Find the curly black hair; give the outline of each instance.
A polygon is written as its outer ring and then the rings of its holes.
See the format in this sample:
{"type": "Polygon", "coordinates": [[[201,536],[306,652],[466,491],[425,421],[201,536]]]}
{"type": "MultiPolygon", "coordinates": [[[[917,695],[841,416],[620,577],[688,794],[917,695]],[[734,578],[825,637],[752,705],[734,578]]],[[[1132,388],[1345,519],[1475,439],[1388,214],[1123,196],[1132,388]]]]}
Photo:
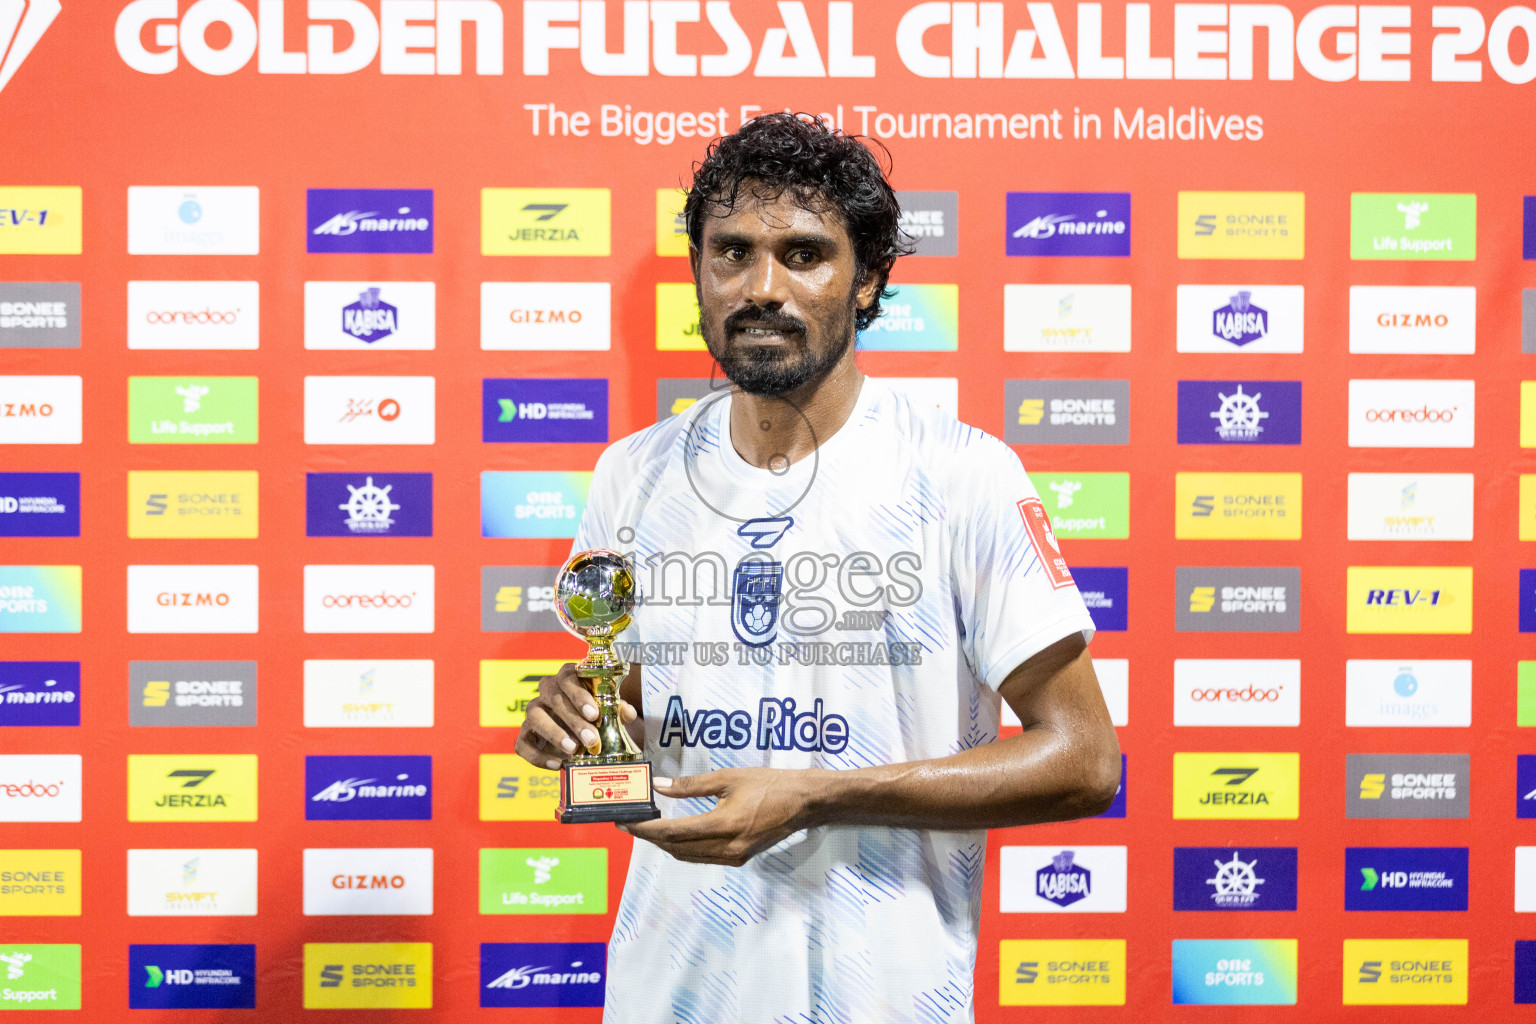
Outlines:
{"type": "MultiPolygon", "coordinates": [[[[705,217],[729,214],[744,194],[754,200],[772,201],[787,192],[806,209],[833,208],[841,215],[853,243],[857,277],[872,269],[877,272],[880,289],[869,308],[855,310],[855,329],[863,331],[881,315],[881,300],[894,294],[886,287],[895,259],[914,250],[899,226],[900,207],[878,158],[857,136],[848,136],[809,115],[778,112],[761,115],[743,124],[739,131],[711,142],[703,161],[696,164],[683,211],[691,244],[701,248],[705,217]]],[[[888,164],[890,155],[880,146],[888,164]]]]}

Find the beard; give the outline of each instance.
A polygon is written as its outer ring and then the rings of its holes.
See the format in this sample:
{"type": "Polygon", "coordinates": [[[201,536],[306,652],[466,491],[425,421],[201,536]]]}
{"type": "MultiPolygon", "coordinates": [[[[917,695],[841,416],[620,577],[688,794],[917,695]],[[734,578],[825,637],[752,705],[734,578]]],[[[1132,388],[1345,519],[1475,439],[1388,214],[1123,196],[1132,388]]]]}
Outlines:
{"type": "Polygon", "coordinates": [[[805,323],[794,316],[775,310],[752,307],[737,310],[717,325],[707,316],[701,315],[701,330],[708,350],[734,385],[744,392],[755,395],[776,396],[795,391],[824,377],[841,361],[854,341],[852,295],[849,305],[836,320],[826,325],[830,345],[819,354],[810,347],[805,323]],[[789,341],[781,346],[754,345],[736,333],[753,327],[783,333],[789,341]]]}

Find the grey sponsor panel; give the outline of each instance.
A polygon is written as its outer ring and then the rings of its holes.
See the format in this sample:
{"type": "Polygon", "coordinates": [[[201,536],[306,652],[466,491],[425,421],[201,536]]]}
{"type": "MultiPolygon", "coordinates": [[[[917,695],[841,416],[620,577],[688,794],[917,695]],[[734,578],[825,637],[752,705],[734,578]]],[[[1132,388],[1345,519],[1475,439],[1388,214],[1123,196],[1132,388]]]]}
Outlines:
{"type": "Polygon", "coordinates": [[[1424,819],[1469,817],[1470,754],[1348,754],[1346,770],[1346,817],[1354,818],[1424,819]]]}
{"type": "MultiPolygon", "coordinates": [[[[710,378],[658,378],[657,383],[657,416],[658,422],[684,410],[695,402],[712,394],[712,382],[710,378]]],[[[729,387],[729,382],[722,379],[721,383],[725,387],[729,387]]]]}
{"type": "Polygon", "coordinates": [[[257,663],[253,661],[134,661],[130,663],[129,717],[131,726],[255,726],[257,722],[257,663]]]}
{"type": "Polygon", "coordinates": [[[1522,352],[1527,354],[1536,353],[1536,289],[1523,289],[1521,307],[1522,311],[1521,328],[1522,352]]]}
{"type": "Polygon", "coordinates": [[[1245,567],[1177,567],[1176,572],[1176,630],[1197,632],[1299,632],[1299,568],[1245,567]]]}
{"type": "Polygon", "coordinates": [[[80,318],[81,310],[81,285],[73,282],[19,283],[0,281],[0,348],[79,348],[81,344],[80,318]]]}
{"type": "Polygon", "coordinates": [[[558,566],[484,566],[481,578],[481,629],[485,632],[501,632],[564,631],[555,613],[553,585],[558,566]]]}
{"type": "Polygon", "coordinates": [[[900,227],[906,240],[917,246],[913,255],[952,257],[958,255],[958,193],[954,191],[897,191],[896,195],[901,211],[900,227]]]}
{"type": "Polygon", "coordinates": [[[1016,379],[1005,381],[1005,442],[1012,444],[1102,444],[1123,445],[1129,443],[1129,380],[1090,380],[1016,379]]]}

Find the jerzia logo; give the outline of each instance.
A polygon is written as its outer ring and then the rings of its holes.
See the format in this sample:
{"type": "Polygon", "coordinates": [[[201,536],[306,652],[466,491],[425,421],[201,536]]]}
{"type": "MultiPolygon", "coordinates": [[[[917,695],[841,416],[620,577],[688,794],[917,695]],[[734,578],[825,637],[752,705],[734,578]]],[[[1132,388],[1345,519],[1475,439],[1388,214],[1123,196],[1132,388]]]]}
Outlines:
{"type": "Polygon", "coordinates": [[[0,16],[9,15],[4,19],[10,23],[8,35],[0,39],[0,54],[4,54],[4,61],[0,65],[0,91],[5,87],[60,12],[61,6],[59,0],[23,0],[18,4],[13,1],[0,7],[0,16]]]}

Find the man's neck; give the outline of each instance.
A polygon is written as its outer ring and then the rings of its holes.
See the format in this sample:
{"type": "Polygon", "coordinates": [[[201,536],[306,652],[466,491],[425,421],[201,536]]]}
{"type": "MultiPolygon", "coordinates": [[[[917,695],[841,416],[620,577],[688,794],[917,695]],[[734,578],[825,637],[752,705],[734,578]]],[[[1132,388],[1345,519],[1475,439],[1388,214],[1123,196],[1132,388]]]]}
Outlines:
{"type": "Polygon", "coordinates": [[[753,395],[735,389],[732,393],[730,416],[730,439],[734,448],[744,461],[759,468],[781,471],[810,454],[844,426],[856,404],[865,378],[854,363],[851,347],[849,357],[842,360],[823,378],[780,396],[753,395]]]}

